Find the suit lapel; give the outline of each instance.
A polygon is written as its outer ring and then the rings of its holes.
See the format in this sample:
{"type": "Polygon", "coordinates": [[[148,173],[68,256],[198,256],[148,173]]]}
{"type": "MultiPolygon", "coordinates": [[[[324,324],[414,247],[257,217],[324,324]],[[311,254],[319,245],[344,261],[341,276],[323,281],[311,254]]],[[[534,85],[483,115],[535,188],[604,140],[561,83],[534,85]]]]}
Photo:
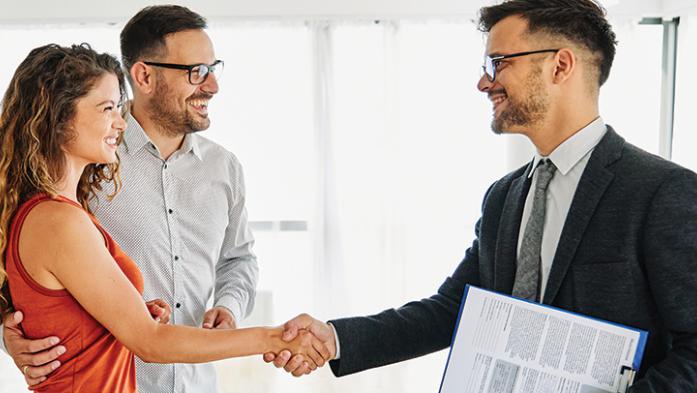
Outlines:
{"type": "Polygon", "coordinates": [[[521,176],[513,180],[505,201],[501,216],[497,233],[497,237],[494,273],[494,290],[503,293],[511,293],[514,281],[516,268],[518,235],[520,229],[523,210],[527,194],[532,180],[527,177],[532,169],[532,161],[521,176]]]}
{"type": "Polygon", "coordinates": [[[543,303],[551,304],[554,300],[568,271],[586,229],[603,195],[614,177],[614,173],[606,168],[610,164],[620,158],[624,141],[609,125],[607,133],[595,148],[581,177],[574,196],[559,240],[547,283],[543,303]]]}

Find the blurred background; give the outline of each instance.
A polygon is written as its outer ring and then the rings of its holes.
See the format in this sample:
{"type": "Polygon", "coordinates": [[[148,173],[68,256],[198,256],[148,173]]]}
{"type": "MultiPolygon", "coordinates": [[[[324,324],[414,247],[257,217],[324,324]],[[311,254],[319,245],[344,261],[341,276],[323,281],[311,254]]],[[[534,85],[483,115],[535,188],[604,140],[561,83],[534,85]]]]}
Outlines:
{"type": "MultiPolygon", "coordinates": [[[[476,90],[486,41],[474,24],[478,9],[492,1],[430,0],[247,0],[227,1],[200,0],[178,2],[208,18],[217,57],[226,61],[220,92],[210,103],[211,128],[203,133],[236,154],[245,168],[249,212],[255,235],[261,277],[255,311],[242,325],[278,325],[304,311],[322,319],[373,313],[431,295],[456,266],[471,243],[484,192],[492,182],[531,158],[534,150],[526,139],[516,136],[496,136],[490,131],[491,103],[476,90]]],[[[628,141],[691,168],[697,169],[697,113],[689,108],[697,99],[697,50],[697,0],[605,0],[619,43],[610,79],[601,90],[601,116],[628,141]]],[[[157,3],[128,0],[117,2],[70,1],[1,2],[0,41],[4,52],[0,64],[0,90],[4,92],[15,68],[32,48],[51,42],[66,44],[88,42],[97,50],[119,56],[118,35],[125,22],[142,7],[157,3]]],[[[299,380],[264,363],[259,357],[218,362],[220,393],[319,392],[430,392],[438,390],[448,352],[442,351],[423,358],[338,379],[326,368],[299,380]]],[[[23,392],[27,390],[20,373],[6,356],[0,354],[0,392],[23,392]]]]}

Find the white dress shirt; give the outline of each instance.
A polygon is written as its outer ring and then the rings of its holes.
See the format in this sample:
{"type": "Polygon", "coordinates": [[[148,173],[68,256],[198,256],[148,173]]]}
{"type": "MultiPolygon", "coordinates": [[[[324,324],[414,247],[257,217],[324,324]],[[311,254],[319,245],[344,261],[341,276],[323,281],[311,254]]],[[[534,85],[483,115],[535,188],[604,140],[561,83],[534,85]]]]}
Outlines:
{"type": "MultiPolygon", "coordinates": [[[[258,274],[256,258],[252,251],[254,240],[248,225],[242,168],[234,155],[220,146],[197,134],[187,134],[181,147],[166,160],[162,159],[156,147],[135,119],[129,113],[123,142],[118,149],[121,165],[122,189],[110,203],[106,198],[113,188],[107,187],[90,206],[96,217],[127,254],[138,264],[145,281],[144,300],[163,298],[172,308],[171,323],[201,327],[204,312],[213,305],[228,308],[238,322],[250,313],[253,307],[258,274]]],[[[146,393],[217,392],[215,371],[211,364],[148,364],[137,359],[137,381],[139,391],[146,393]]]]}
{"type": "MultiPolygon", "coordinates": [[[[543,299],[553,261],[564,224],[580,179],[585,169],[592,152],[605,134],[607,129],[603,119],[599,117],[558,146],[550,155],[546,157],[536,154],[533,160],[533,168],[537,168],[539,161],[545,158],[551,160],[557,169],[547,189],[545,217],[541,247],[541,283],[540,302],[543,299]]],[[[519,257],[524,232],[531,214],[534,195],[529,191],[526,199],[521,221],[518,243],[517,256],[519,257]]],[[[534,190],[537,179],[537,171],[533,170],[529,175],[533,177],[530,190],[534,190]]]]}

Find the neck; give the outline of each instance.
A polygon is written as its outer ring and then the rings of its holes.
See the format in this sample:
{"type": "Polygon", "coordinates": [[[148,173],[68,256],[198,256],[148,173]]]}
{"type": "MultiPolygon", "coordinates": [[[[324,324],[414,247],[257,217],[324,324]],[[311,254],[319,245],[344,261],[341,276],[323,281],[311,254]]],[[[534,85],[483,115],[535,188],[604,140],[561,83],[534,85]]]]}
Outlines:
{"type": "Polygon", "coordinates": [[[80,203],[77,198],[77,190],[80,179],[87,165],[85,162],[78,162],[70,157],[67,158],[66,170],[62,178],[56,183],[56,190],[59,195],[74,201],[80,203]]]}
{"type": "Polygon", "coordinates": [[[558,146],[584,128],[599,116],[597,105],[585,109],[577,107],[564,110],[550,111],[550,113],[555,113],[555,115],[551,116],[543,123],[534,127],[527,135],[535,146],[539,154],[543,156],[547,156],[553,152],[558,146]]]}
{"type": "Polygon", "coordinates": [[[134,99],[131,106],[131,114],[138,122],[160,153],[161,157],[166,160],[181,147],[185,136],[183,135],[174,135],[161,127],[159,123],[152,118],[144,106],[134,99]]]}

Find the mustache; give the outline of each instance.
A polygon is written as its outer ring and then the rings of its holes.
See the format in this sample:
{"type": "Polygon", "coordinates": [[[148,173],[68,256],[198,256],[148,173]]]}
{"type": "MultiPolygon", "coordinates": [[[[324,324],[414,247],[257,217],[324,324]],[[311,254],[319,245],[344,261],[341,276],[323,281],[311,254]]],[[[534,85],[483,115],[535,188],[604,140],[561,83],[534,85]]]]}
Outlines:
{"type": "Polygon", "coordinates": [[[490,98],[495,95],[501,95],[499,94],[507,95],[505,89],[501,88],[497,89],[488,91],[487,95],[490,98]]]}
{"type": "Polygon", "coordinates": [[[199,94],[190,96],[187,100],[188,101],[194,100],[201,99],[209,100],[213,98],[213,94],[206,93],[203,93],[199,94]]]}

